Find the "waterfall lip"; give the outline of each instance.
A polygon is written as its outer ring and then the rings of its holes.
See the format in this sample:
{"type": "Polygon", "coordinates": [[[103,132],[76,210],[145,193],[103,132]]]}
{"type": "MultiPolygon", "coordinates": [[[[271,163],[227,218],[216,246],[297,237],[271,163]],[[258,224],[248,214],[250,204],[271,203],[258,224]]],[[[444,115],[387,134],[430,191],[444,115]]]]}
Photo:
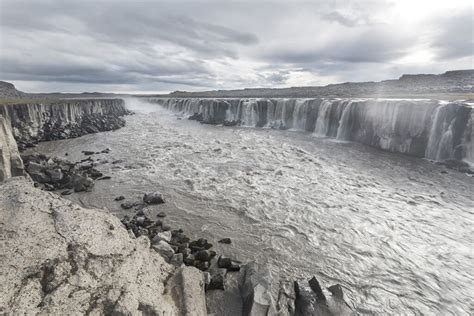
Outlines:
{"type": "Polygon", "coordinates": [[[471,148],[473,137],[465,135],[472,123],[466,123],[466,113],[473,113],[473,105],[458,101],[438,100],[426,98],[383,98],[371,97],[367,98],[333,97],[287,98],[250,97],[240,98],[175,98],[153,98],[157,104],[164,100],[162,105],[169,110],[193,116],[202,115],[202,123],[230,126],[273,128],[299,132],[303,131],[311,133],[317,137],[335,139],[340,142],[357,142],[391,152],[397,152],[421,158],[425,157],[439,161],[447,159],[463,160],[466,156],[470,160],[472,155],[462,148],[471,148]]]}

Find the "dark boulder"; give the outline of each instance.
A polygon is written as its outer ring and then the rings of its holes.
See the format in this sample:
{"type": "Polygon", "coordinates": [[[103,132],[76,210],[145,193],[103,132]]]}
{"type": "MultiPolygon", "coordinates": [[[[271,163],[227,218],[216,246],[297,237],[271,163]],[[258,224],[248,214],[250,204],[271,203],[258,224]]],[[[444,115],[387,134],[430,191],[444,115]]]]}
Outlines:
{"type": "Polygon", "coordinates": [[[224,238],[220,240],[219,239],[218,243],[227,244],[231,244],[231,239],[229,238],[224,238]]]}
{"type": "Polygon", "coordinates": [[[77,174],[72,177],[72,183],[74,191],[77,192],[88,191],[88,192],[92,190],[94,183],[89,177],[83,175],[79,175],[77,174]]]}
{"type": "Polygon", "coordinates": [[[165,202],[161,193],[157,191],[150,193],[146,193],[143,197],[143,201],[147,204],[160,204],[165,203],[165,202]]]}

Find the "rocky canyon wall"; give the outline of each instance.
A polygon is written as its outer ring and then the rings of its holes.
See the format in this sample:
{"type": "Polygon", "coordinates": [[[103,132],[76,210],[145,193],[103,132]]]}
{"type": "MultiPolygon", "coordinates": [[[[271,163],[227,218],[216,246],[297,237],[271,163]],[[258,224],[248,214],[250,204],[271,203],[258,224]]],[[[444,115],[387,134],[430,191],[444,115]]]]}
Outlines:
{"type": "Polygon", "coordinates": [[[364,99],[299,99],[295,98],[277,99],[238,99],[162,98],[149,98],[151,102],[159,104],[172,111],[184,114],[203,123],[300,130],[310,132],[319,137],[327,137],[345,141],[353,141],[385,150],[438,161],[450,160],[467,161],[473,165],[472,142],[473,106],[460,102],[445,102],[430,100],[364,99]]]}
{"type": "Polygon", "coordinates": [[[125,121],[120,117],[129,113],[126,109],[123,99],[79,99],[73,100],[69,100],[60,100],[50,103],[14,104],[0,105],[0,114],[11,123],[12,131],[20,149],[41,141],[44,141],[77,137],[87,134],[117,129],[125,125],[125,121]]]}

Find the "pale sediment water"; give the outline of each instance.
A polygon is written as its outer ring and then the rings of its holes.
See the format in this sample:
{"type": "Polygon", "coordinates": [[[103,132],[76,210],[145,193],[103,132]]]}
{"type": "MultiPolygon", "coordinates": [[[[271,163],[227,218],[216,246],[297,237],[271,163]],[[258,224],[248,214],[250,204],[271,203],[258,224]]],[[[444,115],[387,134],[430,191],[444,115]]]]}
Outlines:
{"type": "Polygon", "coordinates": [[[363,130],[347,117],[360,114],[360,103],[346,100],[318,101],[318,112],[308,101],[276,100],[274,110],[268,115],[268,105],[254,100],[240,101],[225,100],[229,105],[222,115],[227,120],[243,120],[249,126],[281,126],[302,131],[290,131],[205,125],[186,120],[187,113],[201,112],[214,118],[222,109],[191,100],[186,106],[195,108],[176,115],[155,105],[135,103],[136,115],[127,117],[127,126],[117,131],[84,136],[80,138],[39,144],[37,151],[62,157],[67,151],[71,160],[83,159],[82,150],[100,150],[110,146],[111,153],[98,156],[109,161],[97,167],[113,178],[108,181],[98,181],[93,193],[71,195],[70,198],[90,206],[105,206],[119,215],[131,212],[121,210],[114,197],[122,194],[128,197],[140,197],[143,192],[160,188],[168,202],[160,209],[168,212],[167,220],[175,227],[181,227],[192,236],[203,236],[214,242],[223,237],[231,237],[233,245],[217,245],[218,251],[240,259],[269,263],[275,276],[306,277],[316,275],[326,284],[342,283],[350,304],[360,311],[366,310],[386,314],[467,314],[472,313],[474,285],[473,231],[474,223],[473,178],[419,158],[384,151],[346,140],[374,139],[386,149],[425,156],[457,155],[456,150],[447,152],[443,149],[456,144],[467,147],[455,124],[446,124],[458,116],[438,111],[439,128],[423,127],[419,120],[431,121],[440,104],[430,101],[423,101],[430,110],[406,112],[407,105],[391,106],[387,103],[376,109],[365,104],[365,125],[370,124],[373,135],[360,136],[363,130]],[[405,135],[421,137],[427,141],[425,145],[416,144],[417,138],[400,137],[401,130],[405,135]],[[429,143],[430,133],[442,135],[439,142],[429,143]],[[369,120],[371,116],[382,117],[382,121],[369,120]],[[124,163],[110,164],[114,159],[122,159],[124,163]],[[289,118],[296,106],[298,115],[289,118]],[[338,131],[339,126],[346,126],[344,131],[338,131]],[[335,138],[319,138],[316,134],[335,138]],[[265,109],[267,116],[260,115],[265,109]]]}

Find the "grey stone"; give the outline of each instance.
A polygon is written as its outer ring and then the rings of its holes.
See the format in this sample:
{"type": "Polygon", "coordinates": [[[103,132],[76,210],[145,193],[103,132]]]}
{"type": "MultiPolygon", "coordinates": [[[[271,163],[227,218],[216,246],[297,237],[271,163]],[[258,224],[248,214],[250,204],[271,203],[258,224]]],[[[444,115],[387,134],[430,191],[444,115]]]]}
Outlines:
{"type": "Polygon", "coordinates": [[[152,240],[152,244],[161,242],[159,241],[164,241],[168,243],[171,241],[171,232],[169,231],[163,231],[165,232],[160,232],[155,235],[152,240]]]}
{"type": "Polygon", "coordinates": [[[255,316],[260,315],[265,316],[276,312],[274,301],[272,295],[272,278],[268,266],[264,265],[258,265],[252,262],[244,266],[240,273],[242,278],[240,286],[241,294],[243,302],[243,315],[250,315],[255,316]]]}
{"type": "MultiPolygon", "coordinates": [[[[161,256],[151,249],[149,239],[142,237],[132,240],[118,218],[102,210],[86,209],[72,203],[54,194],[35,189],[26,178],[18,177],[7,180],[0,187],[0,225],[15,233],[4,233],[2,241],[2,255],[0,259],[0,311],[15,315],[45,315],[90,314],[94,315],[107,314],[134,315],[143,314],[143,305],[151,315],[181,315],[183,310],[167,289],[167,281],[174,276],[174,268],[165,262],[161,256]]],[[[186,290],[192,295],[203,296],[202,289],[193,287],[186,290]]]]}
{"type": "Polygon", "coordinates": [[[193,267],[185,267],[178,268],[176,275],[170,280],[170,286],[172,295],[177,299],[181,311],[181,315],[192,316],[207,316],[207,312],[205,294],[205,285],[202,272],[193,267]]]}
{"type": "Polygon", "coordinates": [[[148,204],[161,204],[165,202],[161,193],[157,191],[154,192],[148,193],[146,193],[143,197],[143,201],[148,204]]]}
{"type": "Polygon", "coordinates": [[[172,247],[167,243],[164,241],[162,240],[157,243],[154,243],[151,247],[165,258],[169,260],[174,255],[174,251],[172,247]]]}
{"type": "Polygon", "coordinates": [[[173,255],[170,261],[171,264],[177,267],[181,267],[179,266],[183,265],[183,254],[179,253],[177,253],[173,255]]]}
{"type": "Polygon", "coordinates": [[[63,179],[64,175],[61,169],[48,169],[47,168],[46,173],[49,177],[51,180],[51,181],[56,183],[61,181],[63,179]]]}

